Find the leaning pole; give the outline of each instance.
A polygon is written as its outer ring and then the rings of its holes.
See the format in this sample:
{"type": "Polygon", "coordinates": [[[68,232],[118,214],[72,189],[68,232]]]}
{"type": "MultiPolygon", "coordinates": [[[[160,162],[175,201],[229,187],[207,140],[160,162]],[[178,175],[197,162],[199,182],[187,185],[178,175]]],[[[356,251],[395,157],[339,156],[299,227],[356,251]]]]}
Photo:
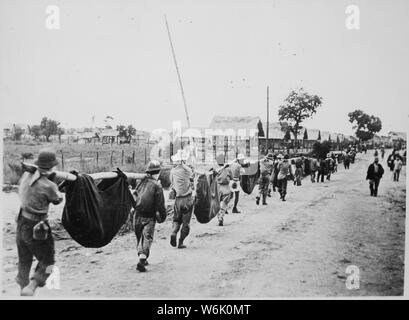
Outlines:
{"type": "Polygon", "coordinates": [[[190,120],[188,112],[186,100],[183,87],[179,69],[178,66],[174,48],[173,45],[169,28],[167,20],[166,15],[164,17],[168,35],[171,47],[173,58],[174,61],[177,74],[180,87],[183,100],[186,117],[188,128],[190,128],[190,120]]]}

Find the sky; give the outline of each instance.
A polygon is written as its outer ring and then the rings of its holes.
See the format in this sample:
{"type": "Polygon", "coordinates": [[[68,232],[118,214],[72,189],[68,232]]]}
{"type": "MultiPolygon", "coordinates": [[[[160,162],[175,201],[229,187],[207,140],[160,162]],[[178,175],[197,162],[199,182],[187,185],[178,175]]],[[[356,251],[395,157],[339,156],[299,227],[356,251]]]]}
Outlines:
{"type": "Polygon", "coordinates": [[[409,1],[405,0],[337,0],[333,1],[317,0],[266,0],[148,1],[82,0],[58,1],[0,0],[0,110],[2,123],[21,123],[38,124],[43,115],[58,120],[66,127],[91,127],[93,116],[97,125],[102,125],[105,116],[112,116],[116,124],[131,124],[141,130],[152,130],[158,128],[171,128],[173,121],[180,120],[186,125],[183,102],[164,20],[166,14],[177,58],[192,127],[207,127],[214,115],[235,116],[258,116],[266,120],[266,89],[269,85],[270,120],[277,121],[278,108],[292,89],[303,87],[310,93],[320,95],[324,101],[315,116],[303,123],[307,127],[349,134],[353,132],[347,116],[348,112],[358,109],[380,117],[383,123],[383,135],[391,130],[406,131],[409,123],[409,18],[409,1]],[[347,16],[344,9],[351,4],[358,5],[360,12],[360,30],[347,30],[345,23],[347,16]],[[60,15],[60,30],[46,29],[47,5],[57,5],[60,15]]]}

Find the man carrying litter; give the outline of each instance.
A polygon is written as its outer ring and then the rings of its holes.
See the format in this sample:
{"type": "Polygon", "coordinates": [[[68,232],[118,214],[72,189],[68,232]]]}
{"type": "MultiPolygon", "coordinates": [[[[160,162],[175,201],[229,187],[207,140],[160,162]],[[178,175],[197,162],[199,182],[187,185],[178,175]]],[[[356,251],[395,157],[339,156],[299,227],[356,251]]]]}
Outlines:
{"type": "Polygon", "coordinates": [[[269,186],[270,182],[270,178],[274,168],[274,158],[273,154],[269,153],[265,158],[259,161],[260,165],[259,191],[259,195],[256,198],[256,204],[259,205],[260,201],[261,196],[262,198],[262,203],[263,205],[267,205],[266,199],[268,194],[269,186]]]}
{"type": "Polygon", "coordinates": [[[225,155],[221,154],[217,156],[216,161],[220,168],[217,171],[216,180],[218,184],[219,188],[220,209],[217,215],[219,223],[219,226],[223,226],[224,222],[224,215],[226,214],[228,205],[231,199],[232,195],[231,183],[233,180],[233,174],[229,164],[225,164],[224,156],[225,155]]]}
{"type": "Polygon", "coordinates": [[[184,150],[178,150],[177,154],[172,156],[172,160],[175,164],[170,173],[171,189],[170,198],[175,198],[174,208],[173,227],[170,242],[171,246],[176,247],[177,235],[180,229],[180,235],[178,245],[179,249],[185,248],[184,241],[190,231],[190,222],[194,205],[193,188],[194,172],[186,163],[189,155],[184,150]]]}
{"type": "Polygon", "coordinates": [[[51,181],[54,167],[58,164],[55,152],[45,149],[40,151],[38,158],[34,163],[38,168],[34,173],[24,172],[21,179],[19,188],[20,208],[17,220],[17,226],[16,239],[18,254],[18,274],[15,281],[21,286],[21,296],[34,296],[37,287],[43,287],[50,274],[55,261],[54,241],[48,221],[48,212],[50,203],[57,205],[62,202],[63,198],[56,184],[51,181]],[[38,261],[35,271],[31,278],[29,276],[33,260],[34,256],[38,261]]]}
{"type": "Polygon", "coordinates": [[[240,183],[240,179],[241,175],[244,171],[244,167],[248,166],[249,164],[245,163],[245,158],[243,154],[238,154],[237,158],[230,164],[230,166],[233,176],[233,180],[234,182],[232,186],[232,189],[234,193],[235,198],[234,199],[234,205],[232,211],[232,213],[240,213],[240,212],[237,208],[237,207],[239,200],[240,186],[239,188],[240,183]]]}
{"type": "Polygon", "coordinates": [[[145,272],[148,258],[153,240],[156,222],[162,223],[166,218],[166,212],[164,196],[162,187],[158,181],[160,170],[160,164],[158,160],[153,160],[148,163],[146,170],[147,176],[136,186],[135,191],[136,200],[134,220],[134,228],[137,241],[137,246],[139,261],[137,265],[137,270],[141,272],[145,272]]]}

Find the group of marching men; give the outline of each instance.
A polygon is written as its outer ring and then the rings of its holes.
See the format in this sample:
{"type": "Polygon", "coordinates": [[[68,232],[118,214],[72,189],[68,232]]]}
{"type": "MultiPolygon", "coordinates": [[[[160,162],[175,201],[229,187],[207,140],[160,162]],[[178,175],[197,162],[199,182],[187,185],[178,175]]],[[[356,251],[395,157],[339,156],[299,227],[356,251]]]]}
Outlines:
{"type": "MultiPolygon", "coordinates": [[[[34,163],[36,171],[24,171],[19,186],[20,209],[17,218],[16,240],[18,255],[18,273],[16,277],[16,281],[20,287],[22,296],[33,296],[37,288],[44,286],[55,262],[55,256],[54,241],[48,219],[49,203],[56,205],[63,201],[63,197],[54,181],[56,167],[59,163],[53,150],[40,150],[39,156],[34,163]],[[29,277],[34,256],[38,261],[34,273],[29,277]]],[[[136,203],[132,213],[132,220],[137,241],[137,248],[139,260],[136,267],[138,271],[145,272],[154,235],[155,225],[164,221],[167,215],[167,208],[164,193],[159,178],[161,168],[160,161],[153,160],[148,163],[144,174],[133,191],[134,198],[136,203]]],[[[169,245],[182,249],[186,247],[184,242],[190,231],[190,223],[195,202],[194,177],[194,168],[187,164],[188,154],[181,149],[172,158],[174,165],[171,170],[170,175],[171,186],[168,201],[173,202],[173,222],[169,245]]],[[[235,195],[233,212],[238,213],[237,206],[239,198],[239,190],[240,176],[243,171],[243,167],[248,166],[243,155],[239,155],[235,160],[228,164],[224,162],[224,156],[217,158],[218,168],[213,168],[213,173],[219,186],[220,210],[217,215],[220,227],[223,225],[223,218],[230,200],[235,195]]]]}
{"type": "MultiPolygon", "coordinates": [[[[52,178],[58,163],[55,152],[51,150],[41,150],[35,164],[38,170],[34,173],[24,172],[19,185],[20,209],[17,219],[16,241],[18,252],[18,273],[16,280],[20,287],[22,296],[32,296],[37,288],[44,286],[53,266],[55,261],[54,242],[48,222],[49,203],[58,204],[62,202],[63,198],[52,178]],[[33,275],[29,277],[34,256],[38,260],[38,264],[33,275]]],[[[171,186],[168,201],[165,200],[163,189],[159,181],[161,166],[159,161],[155,160],[150,161],[146,168],[146,174],[139,182],[133,192],[136,204],[132,215],[137,244],[138,257],[137,270],[141,272],[145,272],[154,235],[155,225],[164,221],[167,215],[166,202],[173,202],[173,222],[169,245],[182,249],[186,247],[184,242],[190,231],[190,223],[195,201],[194,178],[194,168],[187,164],[188,154],[181,149],[172,157],[173,165],[170,174],[171,186]]],[[[274,191],[278,190],[281,200],[284,201],[287,193],[287,181],[292,179],[296,185],[300,185],[306,166],[310,166],[311,180],[315,183],[315,175],[318,171],[318,181],[326,175],[329,181],[331,173],[336,172],[336,162],[333,155],[328,154],[326,159],[319,162],[315,159],[297,158],[294,162],[295,168],[294,173],[288,155],[274,155],[270,153],[259,161],[260,168],[259,187],[259,193],[256,199],[256,204],[267,205],[266,198],[271,195],[271,184],[274,191]]],[[[240,178],[245,168],[251,164],[240,154],[231,163],[225,163],[224,155],[219,155],[216,159],[218,167],[212,169],[218,185],[220,205],[220,209],[217,215],[219,226],[223,226],[225,213],[227,215],[229,203],[234,196],[234,201],[232,213],[240,213],[238,207],[240,188],[240,178]]]]}

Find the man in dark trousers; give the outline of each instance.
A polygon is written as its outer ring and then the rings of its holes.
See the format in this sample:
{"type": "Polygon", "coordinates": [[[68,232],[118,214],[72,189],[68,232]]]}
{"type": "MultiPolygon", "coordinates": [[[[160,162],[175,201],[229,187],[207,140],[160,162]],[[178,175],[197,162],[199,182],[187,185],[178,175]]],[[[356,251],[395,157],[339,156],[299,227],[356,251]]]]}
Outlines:
{"type": "Polygon", "coordinates": [[[379,158],[375,156],[374,161],[374,162],[370,164],[367,171],[367,175],[366,180],[369,180],[370,194],[371,196],[375,196],[376,197],[378,193],[378,188],[380,180],[381,179],[383,174],[384,174],[384,170],[382,166],[379,162],[379,158]]]}
{"type": "Polygon", "coordinates": [[[268,195],[269,186],[274,167],[274,158],[273,154],[269,153],[269,154],[259,161],[260,165],[260,175],[258,183],[259,185],[259,194],[256,198],[256,204],[258,205],[260,204],[260,200],[262,197],[262,203],[263,205],[267,205],[266,199],[268,195]]]}
{"type": "Polygon", "coordinates": [[[58,163],[55,152],[45,149],[39,152],[38,158],[35,163],[38,168],[34,173],[26,172],[22,176],[19,187],[20,209],[17,219],[17,226],[16,237],[18,256],[18,273],[16,280],[21,288],[21,296],[33,296],[37,288],[44,286],[54,264],[55,258],[54,242],[48,220],[49,203],[56,204],[61,203],[63,199],[61,193],[59,193],[57,185],[50,180],[53,173],[53,169],[58,163]],[[38,261],[34,274],[30,279],[29,275],[33,260],[34,256],[38,261]]]}
{"type": "Polygon", "coordinates": [[[158,160],[153,160],[148,163],[146,170],[147,175],[137,186],[135,192],[136,200],[134,220],[134,228],[137,241],[137,246],[139,261],[137,265],[137,270],[141,272],[145,272],[148,258],[153,240],[156,222],[162,223],[166,218],[166,209],[162,186],[159,184],[158,180],[160,172],[160,164],[158,160]]]}

